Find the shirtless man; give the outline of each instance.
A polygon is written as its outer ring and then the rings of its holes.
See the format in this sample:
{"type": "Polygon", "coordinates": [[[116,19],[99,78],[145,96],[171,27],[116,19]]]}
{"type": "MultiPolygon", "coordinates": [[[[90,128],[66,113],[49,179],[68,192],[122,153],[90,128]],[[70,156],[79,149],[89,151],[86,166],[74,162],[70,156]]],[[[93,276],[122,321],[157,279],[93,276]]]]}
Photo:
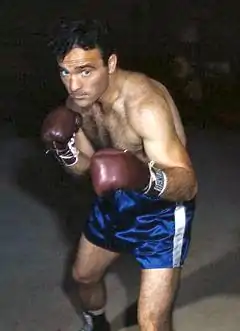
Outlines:
{"type": "Polygon", "coordinates": [[[188,252],[195,197],[197,192],[197,180],[186,147],[186,137],[177,109],[169,93],[163,85],[143,74],[121,70],[117,65],[117,55],[112,46],[109,33],[103,24],[94,20],[87,21],[83,20],[64,25],[52,43],[60,70],[61,79],[69,94],[66,104],[50,112],[44,121],[42,129],[42,138],[68,172],[81,176],[86,172],[90,174],[93,187],[96,193],[96,199],[82,235],[73,269],[73,277],[79,284],[79,293],[84,313],[84,331],[106,331],[111,329],[105,317],[106,294],[103,278],[108,267],[122,253],[131,253],[141,266],[141,283],[138,304],[138,322],[141,331],[172,331],[172,313],[174,301],[179,284],[181,269],[188,252]]]}

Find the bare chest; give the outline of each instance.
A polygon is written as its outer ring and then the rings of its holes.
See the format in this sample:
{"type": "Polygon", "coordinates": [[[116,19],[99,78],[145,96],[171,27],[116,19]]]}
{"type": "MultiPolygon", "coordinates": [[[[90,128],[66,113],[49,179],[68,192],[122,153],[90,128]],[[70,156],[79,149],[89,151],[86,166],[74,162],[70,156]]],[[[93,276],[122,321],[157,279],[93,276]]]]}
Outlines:
{"type": "Polygon", "coordinates": [[[95,150],[110,147],[124,150],[126,149],[131,151],[135,153],[143,154],[143,150],[142,141],[140,137],[136,134],[129,124],[125,113],[123,108],[117,108],[112,110],[104,111],[98,107],[91,113],[84,117],[83,122],[83,130],[85,134],[92,144],[95,150]]]}

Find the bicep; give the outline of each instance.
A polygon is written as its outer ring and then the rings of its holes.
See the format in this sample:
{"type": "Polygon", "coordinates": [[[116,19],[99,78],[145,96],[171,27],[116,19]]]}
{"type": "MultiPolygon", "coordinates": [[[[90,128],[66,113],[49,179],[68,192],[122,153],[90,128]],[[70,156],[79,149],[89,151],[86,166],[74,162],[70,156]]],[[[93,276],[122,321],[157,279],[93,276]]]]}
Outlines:
{"type": "Polygon", "coordinates": [[[143,141],[145,152],[150,161],[154,161],[162,167],[178,167],[191,168],[191,162],[186,149],[182,142],[180,140],[176,131],[173,118],[170,110],[164,100],[148,105],[140,106],[138,113],[137,120],[134,120],[136,129],[141,137],[143,141]]]}
{"type": "Polygon", "coordinates": [[[176,167],[191,168],[191,162],[187,152],[185,148],[179,140],[178,137],[172,137],[171,139],[163,141],[157,137],[155,138],[143,138],[143,143],[146,155],[152,161],[156,162],[159,166],[163,168],[172,167],[176,167]]]}

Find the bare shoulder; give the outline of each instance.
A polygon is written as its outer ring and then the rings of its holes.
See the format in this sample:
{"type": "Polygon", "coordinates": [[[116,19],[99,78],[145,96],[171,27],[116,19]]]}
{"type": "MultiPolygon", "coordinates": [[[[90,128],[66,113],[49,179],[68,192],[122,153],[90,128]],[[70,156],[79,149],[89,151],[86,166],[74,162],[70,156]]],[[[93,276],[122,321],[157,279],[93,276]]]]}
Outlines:
{"type": "Polygon", "coordinates": [[[168,111],[168,107],[166,107],[171,97],[167,89],[164,85],[142,73],[134,72],[129,72],[126,81],[125,81],[123,93],[125,98],[125,102],[130,112],[134,112],[134,114],[148,110],[161,112],[168,111]]]}
{"type": "Polygon", "coordinates": [[[146,124],[152,127],[155,126],[154,123],[158,123],[158,129],[167,130],[177,134],[177,135],[185,146],[186,141],[186,137],[180,116],[178,110],[172,97],[165,85],[160,82],[153,79],[142,73],[130,72],[126,81],[124,90],[125,100],[129,122],[138,133],[143,133],[143,129],[146,130],[146,124]]]}
{"type": "Polygon", "coordinates": [[[153,114],[157,112],[159,116],[161,113],[162,116],[167,115],[170,111],[168,104],[167,96],[167,91],[161,83],[154,80],[150,78],[146,75],[141,73],[130,72],[126,80],[123,93],[125,98],[125,102],[127,109],[127,113],[131,120],[135,122],[140,117],[153,114]]]}
{"type": "Polygon", "coordinates": [[[125,82],[125,87],[124,89],[130,99],[136,99],[136,96],[141,97],[141,98],[148,95],[154,95],[154,94],[159,97],[160,96],[164,97],[164,88],[162,84],[161,83],[154,80],[146,75],[147,74],[136,72],[128,72],[126,76],[127,78],[125,82]]]}

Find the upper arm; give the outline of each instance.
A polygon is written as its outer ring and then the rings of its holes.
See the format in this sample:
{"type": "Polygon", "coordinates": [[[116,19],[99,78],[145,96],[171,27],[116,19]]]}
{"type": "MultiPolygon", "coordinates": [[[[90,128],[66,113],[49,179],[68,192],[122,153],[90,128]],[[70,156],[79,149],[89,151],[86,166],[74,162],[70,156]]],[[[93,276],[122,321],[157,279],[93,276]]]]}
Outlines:
{"type": "Polygon", "coordinates": [[[162,96],[154,92],[150,92],[138,100],[130,111],[130,117],[131,125],[141,138],[142,138],[146,155],[148,156],[149,160],[156,162],[161,168],[174,167],[181,167],[189,169],[192,167],[191,162],[185,147],[182,143],[177,135],[172,114],[167,103],[162,96]]]}

